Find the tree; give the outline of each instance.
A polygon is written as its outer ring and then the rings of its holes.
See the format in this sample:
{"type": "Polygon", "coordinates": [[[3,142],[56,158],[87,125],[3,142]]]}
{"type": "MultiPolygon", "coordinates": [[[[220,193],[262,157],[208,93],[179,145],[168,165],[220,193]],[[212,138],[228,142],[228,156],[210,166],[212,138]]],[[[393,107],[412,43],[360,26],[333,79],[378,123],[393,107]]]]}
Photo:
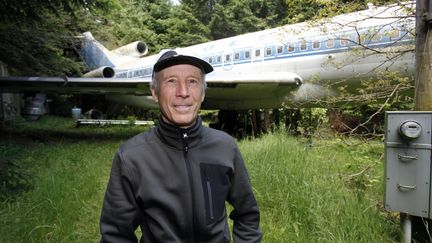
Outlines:
{"type": "Polygon", "coordinates": [[[199,21],[205,25],[207,25],[211,22],[212,18],[215,13],[215,9],[217,5],[225,7],[230,4],[231,0],[182,0],[181,3],[189,8],[199,21]]]}
{"type": "Polygon", "coordinates": [[[92,24],[88,17],[93,8],[108,9],[110,5],[114,0],[69,1],[63,0],[49,1],[27,0],[19,3],[12,1],[2,1],[0,4],[0,11],[3,17],[0,21],[0,51],[1,55],[0,59],[7,64],[11,75],[77,75],[81,74],[82,66],[77,58],[74,47],[77,47],[74,38],[84,26],[88,26],[92,24]]]}
{"type": "Polygon", "coordinates": [[[173,6],[169,0],[146,1],[128,0],[122,0],[120,11],[115,12],[111,16],[107,16],[107,20],[110,24],[107,32],[112,34],[117,40],[115,44],[117,46],[124,45],[137,40],[143,40],[150,47],[150,53],[158,53],[162,48],[177,47],[181,47],[201,43],[207,41],[208,29],[199,21],[195,17],[187,6],[173,6]]]}

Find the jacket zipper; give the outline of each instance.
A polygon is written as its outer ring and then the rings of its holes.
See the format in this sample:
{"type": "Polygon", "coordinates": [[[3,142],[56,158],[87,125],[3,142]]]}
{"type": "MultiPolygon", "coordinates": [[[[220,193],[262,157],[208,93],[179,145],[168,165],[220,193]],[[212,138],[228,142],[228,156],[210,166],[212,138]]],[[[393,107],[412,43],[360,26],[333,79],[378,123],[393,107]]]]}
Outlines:
{"type": "Polygon", "coordinates": [[[211,220],[215,219],[214,218],[213,201],[212,197],[212,193],[211,182],[209,176],[207,174],[207,167],[205,170],[206,181],[207,191],[207,195],[209,203],[209,215],[211,220]]]}
{"type": "Polygon", "coordinates": [[[210,219],[213,220],[214,218],[213,205],[212,196],[211,185],[209,180],[207,178],[207,189],[208,193],[209,207],[210,219]]]}
{"type": "Polygon", "coordinates": [[[187,155],[188,151],[188,136],[187,132],[183,132],[182,134],[183,144],[183,153],[185,161],[189,179],[189,184],[191,192],[192,212],[192,223],[191,242],[195,242],[195,237],[196,231],[195,227],[196,223],[195,201],[195,195],[193,185],[193,179],[192,175],[191,166],[187,155]]]}

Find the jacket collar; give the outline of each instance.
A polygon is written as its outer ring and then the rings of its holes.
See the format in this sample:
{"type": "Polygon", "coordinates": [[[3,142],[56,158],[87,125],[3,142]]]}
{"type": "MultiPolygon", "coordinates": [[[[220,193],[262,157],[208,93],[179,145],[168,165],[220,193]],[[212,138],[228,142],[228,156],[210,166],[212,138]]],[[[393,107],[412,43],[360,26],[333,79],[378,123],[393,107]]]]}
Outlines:
{"type": "Polygon", "coordinates": [[[166,144],[171,147],[174,147],[178,149],[187,150],[197,144],[201,140],[202,136],[201,132],[202,130],[202,119],[198,116],[195,123],[192,127],[186,128],[185,129],[165,122],[160,116],[159,120],[159,124],[156,129],[158,137],[162,140],[162,142],[166,144]]]}

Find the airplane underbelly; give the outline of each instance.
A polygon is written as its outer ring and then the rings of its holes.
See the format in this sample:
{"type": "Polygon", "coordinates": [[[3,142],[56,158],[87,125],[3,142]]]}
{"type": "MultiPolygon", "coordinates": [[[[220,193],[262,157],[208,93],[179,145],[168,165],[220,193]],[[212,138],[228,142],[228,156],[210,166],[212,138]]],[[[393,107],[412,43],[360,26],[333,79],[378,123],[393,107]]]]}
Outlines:
{"type": "Polygon", "coordinates": [[[295,88],[291,85],[283,86],[285,85],[275,84],[270,85],[268,84],[239,84],[231,88],[209,88],[206,92],[206,97],[202,105],[202,109],[225,109],[229,110],[244,109],[259,109],[263,108],[267,109],[274,108],[280,108],[285,100],[285,99],[295,88]]]}
{"type": "Polygon", "coordinates": [[[125,95],[119,94],[117,95],[108,95],[107,94],[106,99],[115,103],[121,103],[119,104],[129,105],[142,108],[149,109],[158,108],[158,104],[153,100],[152,96],[145,96],[125,95]]]}

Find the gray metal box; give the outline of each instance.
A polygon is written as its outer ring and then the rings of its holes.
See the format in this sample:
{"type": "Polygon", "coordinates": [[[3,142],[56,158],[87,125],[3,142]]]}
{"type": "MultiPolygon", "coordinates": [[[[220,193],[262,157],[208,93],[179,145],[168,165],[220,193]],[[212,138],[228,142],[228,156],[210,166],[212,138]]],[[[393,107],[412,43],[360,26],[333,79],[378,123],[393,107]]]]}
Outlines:
{"type": "Polygon", "coordinates": [[[432,139],[431,135],[432,119],[432,112],[399,111],[397,112],[386,112],[385,156],[385,206],[386,210],[406,213],[412,215],[427,218],[431,218],[431,202],[430,198],[431,190],[431,159],[432,139]]]}

